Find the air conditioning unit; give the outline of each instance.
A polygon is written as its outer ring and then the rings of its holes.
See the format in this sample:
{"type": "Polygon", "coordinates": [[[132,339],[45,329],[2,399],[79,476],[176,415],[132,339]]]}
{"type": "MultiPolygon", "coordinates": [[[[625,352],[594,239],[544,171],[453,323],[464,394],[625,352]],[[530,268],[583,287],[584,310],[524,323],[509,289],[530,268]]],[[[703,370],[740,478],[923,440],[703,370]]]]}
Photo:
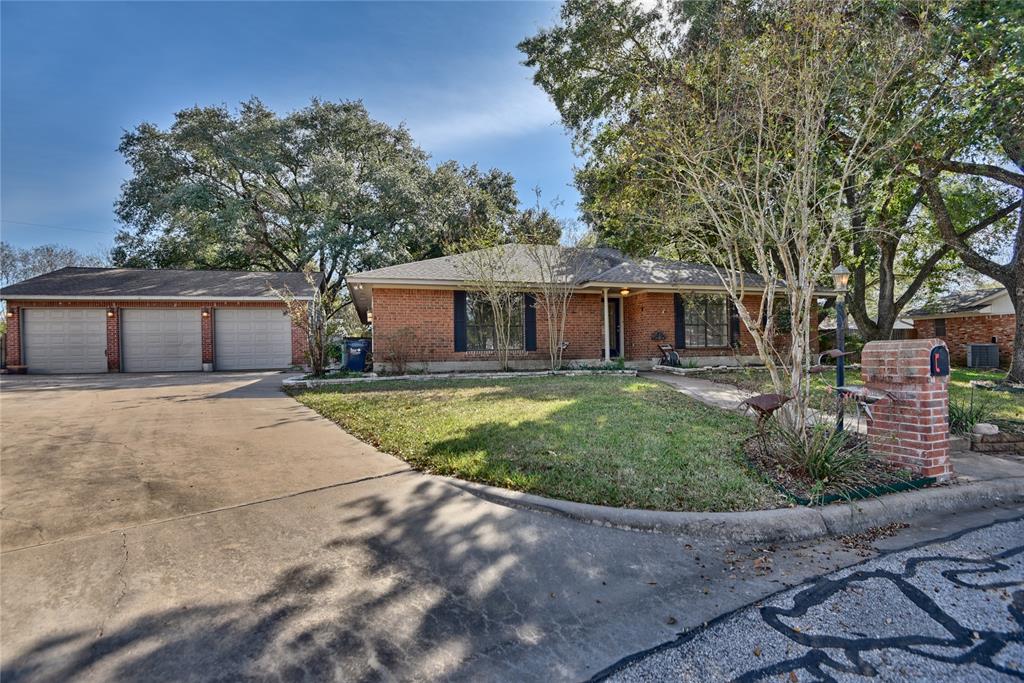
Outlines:
{"type": "Polygon", "coordinates": [[[967,365],[971,368],[999,368],[999,349],[997,344],[968,344],[967,355],[967,365]]]}

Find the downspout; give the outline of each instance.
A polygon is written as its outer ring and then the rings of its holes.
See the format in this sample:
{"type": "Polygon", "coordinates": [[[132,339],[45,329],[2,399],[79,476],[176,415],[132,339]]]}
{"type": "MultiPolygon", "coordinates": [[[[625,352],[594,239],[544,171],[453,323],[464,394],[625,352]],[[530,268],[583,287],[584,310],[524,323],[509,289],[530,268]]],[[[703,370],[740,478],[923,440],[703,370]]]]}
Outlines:
{"type": "Polygon", "coordinates": [[[603,318],[604,340],[604,358],[605,362],[610,362],[609,324],[608,309],[608,305],[609,301],[608,296],[608,288],[603,288],[603,318]]]}

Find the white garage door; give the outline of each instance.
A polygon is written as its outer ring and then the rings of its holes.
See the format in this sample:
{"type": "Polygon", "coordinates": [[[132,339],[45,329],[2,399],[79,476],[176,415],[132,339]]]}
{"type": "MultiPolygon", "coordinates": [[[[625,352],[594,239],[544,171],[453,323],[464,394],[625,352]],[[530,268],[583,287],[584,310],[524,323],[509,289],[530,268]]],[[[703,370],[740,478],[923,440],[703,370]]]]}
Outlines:
{"type": "Polygon", "coordinates": [[[25,362],[30,372],[51,373],[91,373],[107,371],[106,348],[106,309],[25,308],[24,313],[24,340],[25,362]]]}
{"type": "Polygon", "coordinates": [[[123,368],[126,372],[193,371],[201,370],[202,357],[201,344],[201,315],[199,309],[123,309],[122,314],[121,329],[123,368]]]}
{"type": "Polygon", "coordinates": [[[215,328],[215,351],[216,369],[223,370],[263,369],[284,368],[291,365],[291,327],[289,315],[279,309],[224,309],[216,309],[214,314],[215,328]]]}

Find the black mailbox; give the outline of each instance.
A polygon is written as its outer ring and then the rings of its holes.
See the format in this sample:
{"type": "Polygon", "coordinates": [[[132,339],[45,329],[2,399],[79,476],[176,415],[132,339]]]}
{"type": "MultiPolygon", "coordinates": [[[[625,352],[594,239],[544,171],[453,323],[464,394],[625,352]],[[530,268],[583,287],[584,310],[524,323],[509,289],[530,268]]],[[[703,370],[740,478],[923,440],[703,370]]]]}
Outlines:
{"type": "Polygon", "coordinates": [[[945,346],[937,346],[932,348],[929,355],[930,359],[930,376],[948,376],[950,371],[950,364],[948,350],[945,346]]]}

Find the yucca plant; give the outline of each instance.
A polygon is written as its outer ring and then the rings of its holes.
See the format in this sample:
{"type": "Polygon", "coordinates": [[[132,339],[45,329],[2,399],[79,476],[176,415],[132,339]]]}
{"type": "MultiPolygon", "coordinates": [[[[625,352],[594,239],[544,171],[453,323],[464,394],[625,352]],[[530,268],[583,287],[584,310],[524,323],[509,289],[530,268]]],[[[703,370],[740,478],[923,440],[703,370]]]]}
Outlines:
{"type": "Polygon", "coordinates": [[[873,459],[868,451],[867,444],[856,435],[849,432],[835,431],[833,424],[819,423],[808,426],[801,433],[782,420],[772,422],[766,444],[781,466],[811,482],[812,491],[820,495],[826,493],[840,493],[870,484],[873,459]]]}
{"type": "Polygon", "coordinates": [[[951,433],[966,435],[970,434],[976,424],[990,421],[994,415],[990,399],[986,398],[976,398],[973,386],[970,398],[966,400],[949,400],[949,427],[951,433]]]}

